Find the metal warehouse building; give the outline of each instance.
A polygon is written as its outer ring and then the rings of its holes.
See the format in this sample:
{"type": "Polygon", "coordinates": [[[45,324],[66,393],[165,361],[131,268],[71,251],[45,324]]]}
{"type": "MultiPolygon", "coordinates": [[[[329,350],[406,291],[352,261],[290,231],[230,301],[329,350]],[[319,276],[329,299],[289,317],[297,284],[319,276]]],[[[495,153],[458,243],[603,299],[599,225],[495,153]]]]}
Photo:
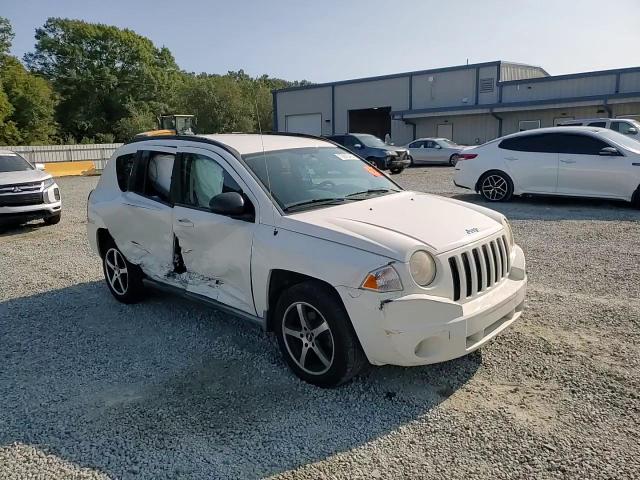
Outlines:
{"type": "Polygon", "coordinates": [[[497,137],[522,130],[556,125],[559,121],[589,117],[640,117],[640,67],[551,76],[541,67],[502,61],[489,62],[282,89],[273,92],[274,127],[277,131],[329,135],[349,132],[371,133],[383,139],[388,132],[394,144],[404,144],[421,137],[445,137],[461,144],[479,144],[497,137]]]}

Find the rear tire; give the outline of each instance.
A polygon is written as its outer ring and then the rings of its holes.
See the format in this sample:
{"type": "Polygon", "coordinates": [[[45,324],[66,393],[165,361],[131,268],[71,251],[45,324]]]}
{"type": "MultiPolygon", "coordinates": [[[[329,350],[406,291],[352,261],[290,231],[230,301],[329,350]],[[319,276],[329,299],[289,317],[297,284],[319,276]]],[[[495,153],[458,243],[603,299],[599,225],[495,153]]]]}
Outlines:
{"type": "Polygon", "coordinates": [[[278,300],[275,312],[275,331],[281,352],[290,369],[301,379],[314,385],[326,388],[332,388],[347,382],[360,372],[367,362],[344,306],[331,288],[319,282],[309,281],[292,286],[283,292],[278,300]]]}
{"type": "Polygon", "coordinates": [[[143,274],[139,266],[130,263],[125,257],[112,240],[105,247],[105,251],[102,259],[105,278],[108,287],[113,296],[119,301],[126,304],[130,304],[138,302],[143,296],[144,291],[143,278],[143,274]]]}
{"type": "Polygon", "coordinates": [[[504,202],[512,200],[514,187],[511,179],[505,172],[495,170],[484,173],[478,182],[478,191],[485,200],[491,202],[504,202]]]}
{"type": "Polygon", "coordinates": [[[410,163],[410,167],[414,167],[415,166],[413,157],[411,156],[409,156],[410,163]]]}
{"type": "Polygon", "coordinates": [[[61,220],[61,213],[58,213],[58,214],[48,217],[44,219],[44,223],[49,226],[58,224],[61,220]]]}
{"type": "Polygon", "coordinates": [[[404,169],[403,167],[398,167],[394,168],[391,168],[390,171],[391,174],[397,174],[401,173],[404,169]]]}
{"type": "Polygon", "coordinates": [[[455,166],[457,162],[458,158],[459,157],[455,154],[454,154],[450,156],[449,161],[449,165],[451,166],[455,166]]]}

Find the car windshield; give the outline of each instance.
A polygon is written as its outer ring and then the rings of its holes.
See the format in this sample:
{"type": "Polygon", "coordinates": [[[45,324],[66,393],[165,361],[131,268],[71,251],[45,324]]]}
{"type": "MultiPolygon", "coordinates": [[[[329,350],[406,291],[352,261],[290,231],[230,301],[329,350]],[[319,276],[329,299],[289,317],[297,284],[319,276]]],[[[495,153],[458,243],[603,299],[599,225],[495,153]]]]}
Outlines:
{"type": "Polygon", "coordinates": [[[373,135],[367,134],[357,134],[359,135],[354,135],[362,144],[368,147],[379,148],[383,148],[389,146],[382,141],[382,140],[377,137],[373,135]]]}
{"type": "Polygon", "coordinates": [[[16,154],[0,154],[0,172],[28,171],[34,168],[30,163],[20,156],[16,154]]]}
{"type": "Polygon", "coordinates": [[[308,147],[251,154],[243,157],[246,163],[267,189],[271,188],[272,195],[283,211],[290,212],[362,200],[403,190],[381,172],[349,152],[335,147],[308,147]]]}
{"type": "Polygon", "coordinates": [[[631,150],[637,153],[640,153],[640,142],[632,137],[628,136],[612,130],[606,129],[599,132],[605,140],[610,141],[623,147],[623,148],[631,150]]]}

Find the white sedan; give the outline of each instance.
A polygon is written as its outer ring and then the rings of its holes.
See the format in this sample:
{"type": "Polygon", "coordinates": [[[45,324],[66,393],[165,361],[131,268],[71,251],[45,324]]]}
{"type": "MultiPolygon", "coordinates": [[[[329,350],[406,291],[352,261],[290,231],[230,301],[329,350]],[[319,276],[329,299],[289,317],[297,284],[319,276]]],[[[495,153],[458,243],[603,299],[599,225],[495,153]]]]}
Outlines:
{"type": "Polygon", "coordinates": [[[515,195],[553,195],[617,199],[640,204],[640,143],[620,133],[607,129],[591,127],[552,127],[521,132],[496,139],[478,147],[465,150],[460,156],[455,170],[454,183],[458,186],[474,190],[491,202],[508,201],[515,195]]]}
{"type": "Polygon", "coordinates": [[[460,152],[468,147],[459,145],[446,138],[421,138],[413,141],[406,145],[410,155],[411,165],[439,163],[444,164],[455,165],[460,152]]]}
{"type": "Polygon", "coordinates": [[[118,148],[88,200],[88,236],[91,247],[101,257],[107,286],[116,299],[127,304],[140,300],[145,284],[153,284],[231,313],[275,332],[284,360],[298,377],[319,386],[336,386],[351,379],[366,364],[422,365],[454,359],[480,348],[521,316],[527,281],[523,251],[516,244],[504,215],[472,204],[403,189],[376,168],[341,147],[320,138],[302,136],[234,134],[143,138],[118,148]]]}

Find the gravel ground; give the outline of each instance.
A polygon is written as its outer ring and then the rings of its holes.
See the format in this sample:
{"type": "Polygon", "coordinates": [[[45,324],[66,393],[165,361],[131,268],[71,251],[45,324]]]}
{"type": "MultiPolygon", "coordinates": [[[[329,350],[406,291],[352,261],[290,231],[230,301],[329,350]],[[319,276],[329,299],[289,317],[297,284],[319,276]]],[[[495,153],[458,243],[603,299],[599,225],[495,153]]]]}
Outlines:
{"type": "MultiPolygon", "coordinates": [[[[287,371],[274,341],[255,328],[194,303],[156,293],[143,303],[126,307],[113,300],[103,282],[99,259],[90,254],[85,237],[85,200],[96,178],[66,178],[59,180],[65,203],[62,223],[54,227],[28,226],[0,234],[0,479],[125,478],[371,478],[636,478],[640,477],[640,212],[618,203],[565,200],[520,200],[496,207],[512,220],[516,238],[526,252],[531,285],[526,309],[521,320],[480,352],[445,364],[409,369],[391,367],[375,368],[341,389],[321,390],[300,382],[287,371]]],[[[413,168],[396,177],[404,186],[477,202],[481,199],[451,185],[452,168],[413,168]]]]}

